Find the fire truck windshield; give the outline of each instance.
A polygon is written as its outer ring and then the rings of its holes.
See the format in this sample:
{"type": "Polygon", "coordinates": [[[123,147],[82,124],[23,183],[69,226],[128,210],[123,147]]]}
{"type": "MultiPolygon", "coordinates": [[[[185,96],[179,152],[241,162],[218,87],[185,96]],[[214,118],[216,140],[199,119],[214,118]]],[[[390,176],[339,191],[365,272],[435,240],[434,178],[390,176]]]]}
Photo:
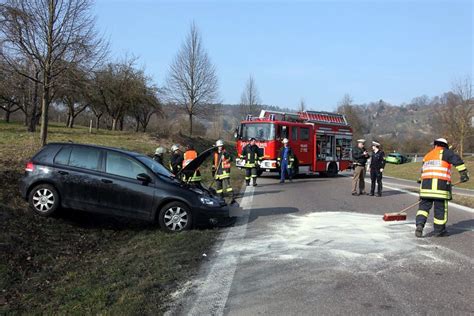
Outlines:
{"type": "Polygon", "coordinates": [[[275,125],[270,123],[245,123],[247,124],[242,124],[241,129],[241,135],[240,135],[242,139],[247,140],[251,138],[254,138],[258,140],[275,140],[275,125]]]}

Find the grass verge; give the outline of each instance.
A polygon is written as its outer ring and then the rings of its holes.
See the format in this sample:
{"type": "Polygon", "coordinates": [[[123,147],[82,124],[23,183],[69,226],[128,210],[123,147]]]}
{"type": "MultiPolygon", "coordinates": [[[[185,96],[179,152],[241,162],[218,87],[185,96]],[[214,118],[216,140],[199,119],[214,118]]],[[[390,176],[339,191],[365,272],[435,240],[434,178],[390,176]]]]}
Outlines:
{"type": "MultiPolygon", "coordinates": [[[[70,314],[162,314],[167,308],[170,301],[170,295],[180,283],[191,277],[196,271],[203,258],[201,253],[208,252],[218,234],[217,230],[195,230],[172,235],[161,232],[155,225],[137,221],[81,212],[64,210],[53,218],[44,218],[32,214],[18,193],[18,181],[22,175],[25,162],[39,149],[38,134],[26,133],[22,125],[0,123],[0,314],[70,314]]],[[[182,137],[173,140],[161,139],[153,134],[114,132],[99,130],[90,135],[87,128],[79,127],[72,129],[52,125],[50,129],[49,141],[70,141],[120,147],[150,155],[159,144],[168,147],[173,142],[193,142],[199,151],[213,142],[201,138],[193,139],[182,137]]],[[[236,190],[242,182],[242,172],[233,172],[233,184],[236,190]]],[[[202,169],[204,175],[208,169],[202,169]]]]}

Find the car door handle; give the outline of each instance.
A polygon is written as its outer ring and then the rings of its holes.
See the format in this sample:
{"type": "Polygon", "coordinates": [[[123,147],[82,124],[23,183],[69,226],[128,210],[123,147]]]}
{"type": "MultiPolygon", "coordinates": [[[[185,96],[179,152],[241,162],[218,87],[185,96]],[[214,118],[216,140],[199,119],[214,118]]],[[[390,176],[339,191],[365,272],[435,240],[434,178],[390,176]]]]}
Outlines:
{"type": "Polygon", "coordinates": [[[69,173],[65,171],[58,171],[59,174],[64,175],[68,175],[69,173]]]}
{"type": "Polygon", "coordinates": [[[108,184],[110,184],[114,182],[111,180],[105,179],[101,179],[102,182],[108,184]]]}

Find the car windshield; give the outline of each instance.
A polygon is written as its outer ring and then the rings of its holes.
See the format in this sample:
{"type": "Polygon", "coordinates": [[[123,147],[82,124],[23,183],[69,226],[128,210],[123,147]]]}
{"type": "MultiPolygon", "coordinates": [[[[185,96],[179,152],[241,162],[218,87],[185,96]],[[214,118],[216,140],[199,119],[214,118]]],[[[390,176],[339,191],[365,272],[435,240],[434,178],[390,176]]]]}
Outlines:
{"type": "Polygon", "coordinates": [[[152,170],[155,174],[160,175],[162,175],[170,177],[174,177],[174,175],[166,168],[162,165],[151,158],[146,156],[137,156],[137,159],[143,163],[152,170]]]}
{"type": "Polygon", "coordinates": [[[401,155],[397,154],[389,154],[390,157],[394,157],[397,158],[401,155]]]}
{"type": "Polygon", "coordinates": [[[275,125],[270,123],[248,123],[246,124],[242,124],[241,133],[241,138],[246,139],[254,138],[258,140],[275,140],[275,125]]]}

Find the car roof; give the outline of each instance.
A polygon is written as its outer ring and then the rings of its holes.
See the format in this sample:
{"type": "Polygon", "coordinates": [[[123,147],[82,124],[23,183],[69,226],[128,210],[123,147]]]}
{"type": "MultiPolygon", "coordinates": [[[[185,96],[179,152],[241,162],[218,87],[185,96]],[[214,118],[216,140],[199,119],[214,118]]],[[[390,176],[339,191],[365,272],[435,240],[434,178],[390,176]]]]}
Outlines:
{"type": "Polygon", "coordinates": [[[85,144],[69,142],[56,142],[54,143],[48,143],[48,145],[75,146],[88,147],[98,149],[112,150],[113,151],[118,152],[132,156],[143,156],[143,154],[131,151],[124,149],[113,147],[96,145],[92,144],[85,144]]]}

